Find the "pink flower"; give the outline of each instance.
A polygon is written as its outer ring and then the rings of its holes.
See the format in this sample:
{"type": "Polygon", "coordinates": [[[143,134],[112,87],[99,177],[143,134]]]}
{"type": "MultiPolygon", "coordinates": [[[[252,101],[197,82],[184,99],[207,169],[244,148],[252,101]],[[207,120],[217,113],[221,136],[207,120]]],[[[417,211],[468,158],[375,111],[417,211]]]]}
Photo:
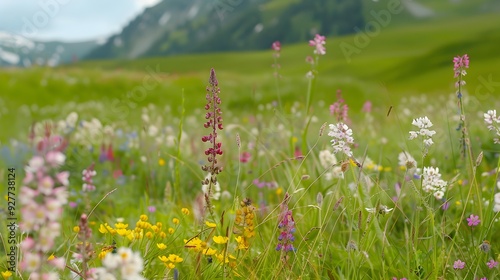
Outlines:
{"type": "Polygon", "coordinates": [[[277,52],[280,52],[281,48],[281,43],[278,41],[276,41],[272,43],[272,49],[277,52]]]}
{"type": "Polygon", "coordinates": [[[369,113],[371,112],[372,108],[372,103],[370,101],[366,101],[363,105],[362,110],[362,112],[369,113]]]}
{"type": "Polygon", "coordinates": [[[480,221],[479,216],[474,216],[476,215],[471,214],[469,218],[466,219],[468,223],[468,227],[469,225],[470,227],[479,225],[480,221]]]}
{"type": "Polygon", "coordinates": [[[460,74],[465,77],[466,73],[464,69],[465,68],[469,68],[469,58],[467,54],[462,55],[464,56],[457,56],[453,58],[454,68],[455,74],[455,78],[457,78],[460,74]]]}
{"type": "Polygon", "coordinates": [[[314,52],[315,54],[324,55],[326,54],[326,49],[324,45],[326,44],[326,40],[325,36],[322,36],[318,34],[316,34],[314,40],[310,40],[309,43],[310,46],[315,46],[316,48],[314,52]]]}
{"type": "Polygon", "coordinates": [[[497,267],[499,263],[496,261],[492,259],[486,263],[489,268],[492,269],[497,267]]]}
{"type": "Polygon", "coordinates": [[[248,152],[243,152],[240,156],[240,162],[245,163],[246,163],[250,160],[251,156],[252,155],[248,152]]]}
{"type": "Polygon", "coordinates": [[[464,262],[459,259],[460,260],[456,260],[453,265],[453,268],[456,270],[460,270],[464,268],[465,266],[465,262],[464,262]]]}

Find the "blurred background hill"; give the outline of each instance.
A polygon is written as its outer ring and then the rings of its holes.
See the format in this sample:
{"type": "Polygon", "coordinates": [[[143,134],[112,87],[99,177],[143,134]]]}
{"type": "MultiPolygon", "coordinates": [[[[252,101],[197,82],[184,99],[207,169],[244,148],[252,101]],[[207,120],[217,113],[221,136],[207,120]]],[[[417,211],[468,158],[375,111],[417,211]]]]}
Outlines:
{"type": "Polygon", "coordinates": [[[50,66],[78,61],[84,59],[132,59],[146,57],[196,53],[268,49],[272,42],[278,40],[285,44],[308,41],[316,32],[329,36],[338,36],[355,33],[364,29],[366,23],[374,20],[373,16],[374,12],[387,9],[388,5],[399,5],[403,8],[402,12],[392,15],[389,28],[405,26],[409,27],[431,21],[444,22],[443,18],[451,22],[465,18],[493,12],[500,10],[500,1],[490,0],[449,0],[445,1],[417,0],[262,0],[192,0],[186,1],[164,0],[148,8],[131,20],[119,33],[103,38],[74,42],[68,42],[64,40],[40,41],[3,31],[0,25],[0,66],[17,66],[46,65],[50,66]]]}

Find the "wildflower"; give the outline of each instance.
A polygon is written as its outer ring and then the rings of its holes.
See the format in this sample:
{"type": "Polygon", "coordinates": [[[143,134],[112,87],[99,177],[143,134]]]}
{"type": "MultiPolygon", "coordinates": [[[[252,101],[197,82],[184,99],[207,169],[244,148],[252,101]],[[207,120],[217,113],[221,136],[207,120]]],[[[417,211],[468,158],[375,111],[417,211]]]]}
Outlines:
{"type": "Polygon", "coordinates": [[[398,157],[399,162],[399,166],[406,168],[406,170],[410,170],[415,168],[417,167],[417,163],[415,159],[407,152],[404,151],[400,153],[398,157]]]}
{"type": "Polygon", "coordinates": [[[221,195],[221,190],[219,182],[217,181],[216,180],[214,184],[215,177],[210,172],[205,178],[202,185],[202,190],[205,195],[206,196],[214,199],[215,200],[219,200],[219,199],[221,195]]]}
{"type": "Polygon", "coordinates": [[[339,89],[337,92],[337,101],[331,105],[330,106],[330,113],[331,115],[336,117],[337,121],[347,123],[345,122],[349,122],[348,113],[348,106],[349,105],[345,104],[345,101],[342,97],[341,92],[339,89]]]}
{"type": "Polygon", "coordinates": [[[184,215],[189,215],[190,213],[189,209],[187,208],[182,208],[181,211],[184,215]]]}
{"type": "Polygon", "coordinates": [[[331,180],[334,178],[343,178],[344,174],[341,169],[341,167],[337,165],[337,160],[335,156],[335,154],[328,150],[323,150],[319,152],[319,158],[321,166],[326,169],[332,169],[328,172],[325,172],[325,179],[327,180],[331,180]]]}
{"type": "Polygon", "coordinates": [[[8,271],[1,272],[1,276],[2,274],[3,279],[8,279],[11,275],[12,277],[12,272],[11,272],[7,270],[8,271]]]}
{"type": "Polygon", "coordinates": [[[320,55],[325,55],[326,53],[326,49],[324,45],[326,44],[326,40],[325,36],[322,36],[318,34],[316,34],[314,38],[314,39],[309,41],[309,46],[313,46],[316,48],[314,52],[315,54],[320,55]]]}
{"type": "Polygon", "coordinates": [[[249,242],[250,239],[255,236],[254,219],[255,214],[254,213],[255,208],[248,197],[240,202],[240,208],[236,210],[236,215],[234,223],[233,233],[236,233],[235,240],[238,243],[237,248],[240,250],[244,249],[248,249],[250,245],[249,242]]]}
{"type": "Polygon", "coordinates": [[[162,250],[166,249],[168,247],[163,243],[158,243],[156,244],[159,249],[162,250]]]}
{"type": "Polygon", "coordinates": [[[500,140],[498,137],[500,137],[500,116],[497,117],[496,112],[496,110],[488,110],[487,113],[484,113],[484,120],[487,126],[488,130],[493,131],[495,131],[497,137],[495,138],[494,139],[494,143],[496,144],[500,144],[500,140]]]}
{"type": "Polygon", "coordinates": [[[292,211],[288,207],[288,203],[290,198],[287,192],[280,206],[281,210],[279,220],[278,228],[280,229],[280,233],[278,237],[278,244],[276,248],[277,251],[282,251],[286,253],[292,251],[296,252],[296,248],[292,245],[295,239],[293,234],[296,232],[294,219],[292,215],[292,211]]]}
{"type": "Polygon", "coordinates": [[[173,218],[172,222],[176,225],[178,225],[180,222],[181,221],[177,218],[173,218]]]}
{"type": "Polygon", "coordinates": [[[415,119],[412,121],[412,125],[413,125],[420,129],[419,131],[409,131],[410,135],[409,139],[412,140],[420,136],[423,138],[423,142],[425,147],[427,148],[431,146],[433,144],[432,137],[436,132],[433,130],[429,130],[429,128],[433,126],[432,122],[429,120],[427,116],[415,119]]]}
{"type": "Polygon", "coordinates": [[[464,268],[465,266],[465,262],[464,262],[459,259],[460,260],[456,260],[453,265],[453,268],[456,270],[460,270],[464,268]]]}
{"type": "Polygon", "coordinates": [[[467,74],[465,70],[465,68],[469,68],[469,58],[467,54],[466,54],[462,56],[457,56],[453,58],[454,68],[454,77],[457,78],[460,76],[464,76],[467,74]]]}
{"type": "MultiPolygon", "coordinates": [[[[63,165],[66,157],[61,152],[54,150],[50,150],[51,145],[39,149],[42,153],[33,157],[29,162],[25,169],[26,174],[20,191],[21,217],[20,229],[28,233],[31,236],[22,241],[20,245],[24,257],[21,261],[20,266],[21,270],[32,274],[39,270],[46,265],[50,265],[46,259],[45,254],[51,250],[55,243],[55,239],[60,235],[61,226],[59,221],[62,217],[62,208],[67,202],[67,191],[69,172],[59,172],[58,168],[63,165]]],[[[50,136],[50,131],[48,131],[45,138],[40,142],[44,146],[50,136]]],[[[43,278],[50,277],[46,272],[39,276],[43,278]]]]}
{"type": "Polygon", "coordinates": [[[475,226],[479,225],[480,221],[479,216],[474,216],[476,215],[471,214],[469,218],[466,219],[468,223],[468,226],[472,227],[475,226]]]}
{"type": "Polygon", "coordinates": [[[251,154],[248,152],[243,152],[240,156],[240,161],[241,163],[245,163],[249,162],[250,158],[251,158],[251,154]]]}
{"type": "Polygon", "coordinates": [[[103,267],[95,269],[93,273],[92,278],[97,279],[117,279],[112,276],[123,277],[119,279],[135,279],[140,280],[144,279],[141,275],[143,268],[143,261],[139,253],[133,252],[130,248],[122,247],[118,249],[116,254],[106,254],[102,262],[103,267]]]}
{"type": "Polygon", "coordinates": [[[218,244],[223,244],[227,243],[228,239],[228,237],[222,236],[214,236],[213,239],[214,242],[218,244]]]}
{"type": "Polygon", "coordinates": [[[436,199],[440,200],[444,196],[444,192],[446,191],[447,182],[441,179],[441,175],[439,172],[439,168],[429,167],[424,167],[422,177],[422,187],[425,192],[429,193],[433,193],[436,199]]]}
{"type": "Polygon", "coordinates": [[[208,221],[205,222],[205,223],[208,227],[213,228],[217,227],[216,226],[216,224],[208,221]]]}
{"type": "Polygon", "coordinates": [[[387,214],[393,210],[393,208],[388,208],[387,206],[383,205],[378,205],[378,207],[376,208],[364,208],[370,213],[377,213],[383,215],[387,214]]]}
{"type": "Polygon", "coordinates": [[[281,49],[281,43],[278,41],[276,41],[272,43],[272,49],[277,52],[279,52],[281,49]]]}
{"type": "Polygon", "coordinates": [[[82,179],[84,183],[82,187],[84,193],[85,192],[90,192],[95,190],[96,188],[94,184],[93,183],[93,177],[96,176],[96,171],[94,170],[94,166],[95,164],[93,163],[86,169],[82,171],[82,179]]]}
{"type": "Polygon", "coordinates": [[[488,268],[492,269],[497,267],[499,263],[496,261],[492,259],[490,260],[486,263],[488,267],[488,268]]]}
{"type": "Polygon", "coordinates": [[[159,166],[164,166],[166,162],[165,161],[164,159],[160,158],[158,161],[159,166]]]}
{"type": "Polygon", "coordinates": [[[354,139],[352,136],[352,131],[346,124],[342,123],[338,123],[335,125],[331,124],[329,125],[330,131],[328,135],[334,139],[331,140],[334,153],[343,152],[347,157],[352,157],[352,152],[350,146],[354,144],[354,139]]]}
{"type": "Polygon", "coordinates": [[[363,104],[362,111],[362,112],[367,113],[371,113],[372,109],[372,105],[371,101],[367,101],[363,104]]]}

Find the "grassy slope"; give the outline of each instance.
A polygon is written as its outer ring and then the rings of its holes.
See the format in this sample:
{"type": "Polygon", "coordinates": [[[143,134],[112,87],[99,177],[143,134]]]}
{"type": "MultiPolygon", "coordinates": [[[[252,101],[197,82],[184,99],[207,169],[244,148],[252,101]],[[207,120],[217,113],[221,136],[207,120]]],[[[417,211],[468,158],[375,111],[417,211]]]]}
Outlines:
{"type": "MultiPolygon", "coordinates": [[[[72,110],[61,106],[67,101],[86,102],[97,100],[109,104],[115,100],[128,102],[128,112],[108,106],[103,114],[110,118],[136,118],[138,105],[153,103],[160,105],[170,104],[176,112],[184,88],[188,113],[204,103],[204,90],[210,67],[215,67],[223,89],[222,96],[225,104],[231,109],[243,109],[254,110],[254,104],[276,100],[276,92],[272,70],[272,55],[270,51],[256,52],[222,53],[149,58],[131,61],[116,60],[104,61],[88,61],[52,69],[35,68],[26,70],[10,69],[0,71],[0,91],[4,106],[0,122],[3,127],[23,127],[40,116],[49,117],[72,110]],[[127,96],[127,92],[142,84],[144,78],[148,76],[147,67],[159,68],[162,73],[161,82],[148,91],[144,100],[137,103],[127,96]],[[16,118],[19,107],[24,104],[55,105],[41,113],[33,113],[31,117],[16,118]]],[[[345,97],[352,108],[358,107],[369,98],[376,104],[394,104],[402,95],[414,93],[453,93],[452,56],[467,53],[471,56],[471,68],[467,77],[467,89],[473,92],[479,84],[477,77],[492,75],[493,81],[500,80],[500,54],[497,47],[500,43],[500,34],[494,30],[500,23],[499,14],[484,14],[471,17],[454,19],[439,19],[414,25],[389,24],[362,49],[360,53],[352,56],[352,61],[347,62],[339,46],[342,42],[354,45],[355,35],[327,39],[327,55],[320,60],[320,75],[315,100],[324,100],[328,103],[334,102],[336,89],[342,88],[345,97]]],[[[280,85],[281,95],[289,105],[294,101],[304,102],[307,85],[304,75],[309,69],[303,59],[311,52],[311,48],[305,44],[284,46],[280,60],[282,79],[280,85]]],[[[99,111],[96,107],[87,114],[93,115],[99,111]]],[[[1,140],[13,134],[1,133],[1,140]]]]}

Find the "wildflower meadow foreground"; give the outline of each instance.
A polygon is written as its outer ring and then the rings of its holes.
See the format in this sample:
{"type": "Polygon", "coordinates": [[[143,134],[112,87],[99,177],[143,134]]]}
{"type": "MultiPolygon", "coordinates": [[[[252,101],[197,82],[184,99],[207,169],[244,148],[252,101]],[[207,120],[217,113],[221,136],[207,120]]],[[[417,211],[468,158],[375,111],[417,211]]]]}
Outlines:
{"type": "Polygon", "coordinates": [[[172,117],[168,110],[152,104],[141,108],[141,127],[136,127],[122,120],[104,121],[76,109],[66,115],[40,120],[25,129],[27,138],[16,140],[10,148],[11,154],[21,158],[24,167],[16,168],[7,158],[2,173],[6,206],[0,216],[7,226],[1,228],[2,252],[0,270],[4,279],[394,279],[499,279],[499,240],[500,183],[499,172],[500,117],[495,110],[500,104],[491,97],[485,110],[470,109],[466,72],[474,63],[467,55],[449,54],[450,81],[443,81],[443,89],[454,83],[454,91],[440,96],[402,96],[397,103],[376,107],[367,99],[361,109],[351,106],[342,98],[350,92],[332,88],[332,100],[315,100],[315,82],[322,77],[318,67],[327,51],[325,37],[317,34],[309,43],[311,50],[305,61],[311,66],[305,77],[303,99],[290,103],[280,96],[281,43],[273,42],[273,69],[276,88],[267,93],[276,97],[274,102],[260,105],[251,114],[227,110],[222,95],[226,81],[217,79],[217,69],[207,69],[207,87],[182,98],[205,98],[206,105],[187,115],[184,104],[170,104],[183,109],[180,117],[172,117]]]}

